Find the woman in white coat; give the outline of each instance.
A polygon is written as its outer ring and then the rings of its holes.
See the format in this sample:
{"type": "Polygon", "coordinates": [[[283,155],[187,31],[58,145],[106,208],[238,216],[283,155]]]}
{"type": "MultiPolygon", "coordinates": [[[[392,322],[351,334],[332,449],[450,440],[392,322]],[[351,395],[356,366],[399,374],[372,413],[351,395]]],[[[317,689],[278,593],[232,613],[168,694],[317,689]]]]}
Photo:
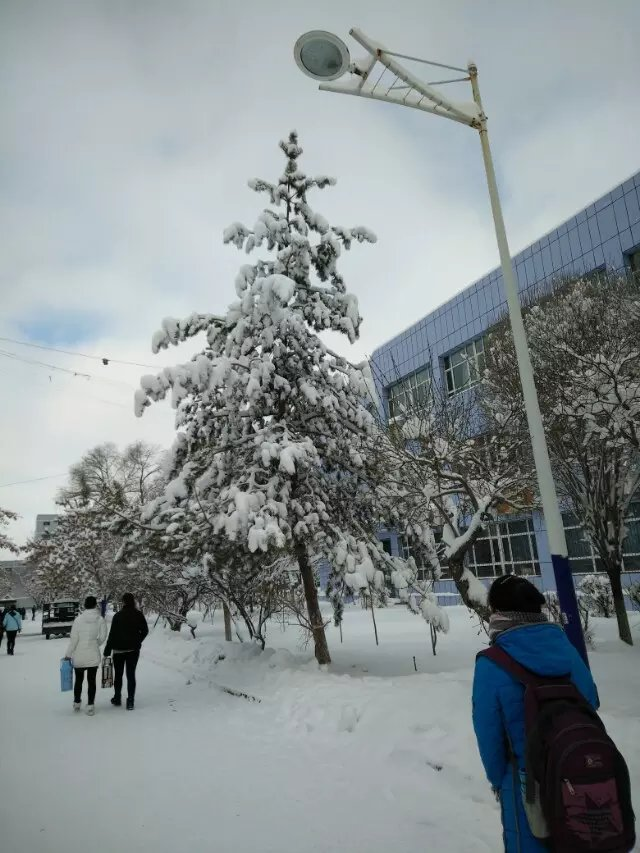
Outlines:
{"type": "Polygon", "coordinates": [[[107,627],[104,619],[97,608],[97,599],[93,596],[88,596],[85,601],[85,608],[74,621],[71,632],[69,646],[65,657],[72,661],[75,673],[74,694],[74,711],[80,711],[82,690],[85,670],[87,674],[88,698],[87,714],[93,716],[96,690],[96,674],[101,661],[100,646],[105,642],[107,635],[107,627]]]}

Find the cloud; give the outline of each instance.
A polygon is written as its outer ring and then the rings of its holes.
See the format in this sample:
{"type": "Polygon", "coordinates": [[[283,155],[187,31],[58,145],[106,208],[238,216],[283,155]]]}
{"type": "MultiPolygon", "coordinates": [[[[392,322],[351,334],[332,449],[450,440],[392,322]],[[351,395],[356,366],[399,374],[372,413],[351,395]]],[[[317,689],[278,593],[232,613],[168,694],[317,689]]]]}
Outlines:
{"type": "MultiPolygon", "coordinates": [[[[333,222],[369,225],[380,238],[375,246],[357,246],[343,258],[343,270],[350,288],[357,293],[366,323],[352,354],[358,359],[498,263],[476,133],[463,127],[386,105],[320,93],[294,68],[292,46],[300,32],[321,26],[345,35],[354,24],[399,51],[460,65],[472,54],[478,64],[512,247],[519,249],[638,168],[636,144],[640,120],[635,109],[640,8],[633,0],[617,2],[615,17],[600,1],[479,4],[464,0],[440,4],[407,0],[393,13],[371,2],[325,2],[321,8],[295,3],[149,2],[8,0],[0,11],[3,132],[0,136],[0,336],[74,342],[82,352],[153,364],[187,358],[189,349],[152,356],[148,342],[163,316],[221,310],[233,297],[233,279],[243,256],[221,242],[222,229],[234,219],[251,223],[265,202],[246,188],[249,177],[276,177],[283,166],[276,142],[295,126],[305,149],[304,169],[336,175],[338,187],[315,194],[314,205],[333,222]]],[[[141,437],[166,445],[172,439],[172,414],[165,405],[152,407],[141,421],[133,417],[131,399],[141,370],[47,353],[43,361],[94,374],[93,379],[76,378],[0,356],[1,439],[0,483],[63,472],[89,448],[107,439],[123,444],[141,437]]],[[[35,513],[52,510],[58,480],[0,489],[0,503],[23,514],[14,531],[20,540],[33,529],[35,513]]],[[[4,345],[4,349],[26,357],[37,352],[4,345]]]]}

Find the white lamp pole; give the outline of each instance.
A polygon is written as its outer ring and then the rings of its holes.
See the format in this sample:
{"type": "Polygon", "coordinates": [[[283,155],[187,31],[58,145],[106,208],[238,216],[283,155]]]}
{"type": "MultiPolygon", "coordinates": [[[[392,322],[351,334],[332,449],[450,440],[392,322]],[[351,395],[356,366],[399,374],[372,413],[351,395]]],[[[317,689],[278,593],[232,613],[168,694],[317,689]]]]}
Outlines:
{"type": "Polygon", "coordinates": [[[559,600],[568,637],[588,665],[587,652],[579,615],[577,600],[568,558],[565,534],[546,441],[523,319],[514,267],[511,259],[488,137],[487,122],[479,92],[477,67],[471,62],[466,70],[388,51],[355,28],[349,33],[369,54],[365,62],[351,63],[346,45],[334,35],[320,31],[313,31],[302,36],[295,45],[294,52],[297,64],[305,74],[323,82],[320,90],[384,101],[438,115],[468,126],[479,132],[511,325],[542,504],[559,600]],[[397,58],[412,60],[465,75],[429,84],[422,81],[398,62],[397,58]],[[463,81],[471,82],[474,105],[458,104],[443,95],[432,86],[463,81]],[[378,87],[382,74],[374,86],[366,85],[377,62],[396,76],[391,86],[378,87]],[[356,78],[352,85],[326,83],[341,76],[349,70],[356,78]]]}

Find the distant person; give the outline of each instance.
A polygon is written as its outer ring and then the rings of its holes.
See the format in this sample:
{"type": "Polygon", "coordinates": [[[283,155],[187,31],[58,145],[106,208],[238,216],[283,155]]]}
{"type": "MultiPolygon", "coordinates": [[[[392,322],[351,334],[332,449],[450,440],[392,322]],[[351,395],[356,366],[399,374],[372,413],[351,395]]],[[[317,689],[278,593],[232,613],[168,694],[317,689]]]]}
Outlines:
{"type": "Polygon", "coordinates": [[[16,609],[15,605],[11,605],[6,611],[3,620],[3,626],[6,632],[7,638],[7,654],[13,656],[15,647],[16,638],[17,634],[21,632],[22,628],[22,619],[20,614],[16,609]]]}
{"type": "Polygon", "coordinates": [[[5,631],[3,622],[5,613],[8,612],[4,609],[0,607],[0,648],[1,646],[5,631]]]}
{"type": "Polygon", "coordinates": [[[22,607],[19,611],[21,617],[23,621],[26,619],[26,608],[22,607]]]}
{"type": "Polygon", "coordinates": [[[95,711],[96,679],[97,671],[101,661],[100,646],[104,643],[107,636],[107,627],[97,608],[97,601],[95,596],[89,596],[85,599],[83,612],[76,617],[73,623],[66,658],[71,660],[73,665],[75,674],[73,711],[79,712],[81,707],[81,699],[85,671],[86,672],[88,693],[87,714],[92,716],[95,711]]]}
{"type": "Polygon", "coordinates": [[[32,609],[32,621],[35,621],[36,613],[37,609],[36,606],[33,606],[32,609]]]}
{"type": "Polygon", "coordinates": [[[546,600],[533,584],[518,575],[499,576],[489,591],[490,620],[489,629],[491,648],[477,655],[473,688],[473,722],[482,764],[501,808],[505,853],[541,853],[546,850],[592,850],[630,851],[633,847],[633,815],[626,767],[595,713],[600,701],[590,671],[559,625],[549,623],[542,610],[546,600]],[[607,818],[617,825],[613,845],[600,846],[602,827],[608,833],[607,818]],[[563,701],[549,701],[548,686],[564,683],[563,701]],[[594,768],[589,776],[577,768],[594,768]],[[555,816],[548,825],[545,814],[555,816]],[[599,812],[598,800],[606,811],[599,812]],[[525,689],[528,709],[525,715],[525,689]],[[542,774],[538,764],[546,766],[542,774]]]}
{"type": "Polygon", "coordinates": [[[134,709],[136,686],[136,669],[139,658],[141,646],[148,633],[148,626],[145,618],[141,611],[136,608],[134,596],[130,593],[125,593],[122,597],[122,608],[114,614],[108,639],[104,651],[104,656],[108,658],[113,652],[114,680],[114,695],[110,702],[115,706],[122,706],[121,696],[123,679],[123,674],[126,667],[127,689],[126,709],[130,711],[134,709]]]}

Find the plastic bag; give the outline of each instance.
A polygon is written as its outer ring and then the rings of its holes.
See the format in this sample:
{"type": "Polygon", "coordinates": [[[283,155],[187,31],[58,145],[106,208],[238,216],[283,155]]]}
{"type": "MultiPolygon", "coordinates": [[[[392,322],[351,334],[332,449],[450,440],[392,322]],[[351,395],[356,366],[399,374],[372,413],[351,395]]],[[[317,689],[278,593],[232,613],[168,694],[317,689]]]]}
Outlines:
{"type": "Polygon", "coordinates": [[[113,665],[111,657],[105,657],[102,663],[102,668],[101,672],[102,680],[102,688],[109,688],[113,687],[113,665]]]}
{"type": "Polygon", "coordinates": [[[73,666],[71,661],[67,659],[62,659],[60,663],[60,674],[61,692],[67,692],[73,690],[73,666]]]}

